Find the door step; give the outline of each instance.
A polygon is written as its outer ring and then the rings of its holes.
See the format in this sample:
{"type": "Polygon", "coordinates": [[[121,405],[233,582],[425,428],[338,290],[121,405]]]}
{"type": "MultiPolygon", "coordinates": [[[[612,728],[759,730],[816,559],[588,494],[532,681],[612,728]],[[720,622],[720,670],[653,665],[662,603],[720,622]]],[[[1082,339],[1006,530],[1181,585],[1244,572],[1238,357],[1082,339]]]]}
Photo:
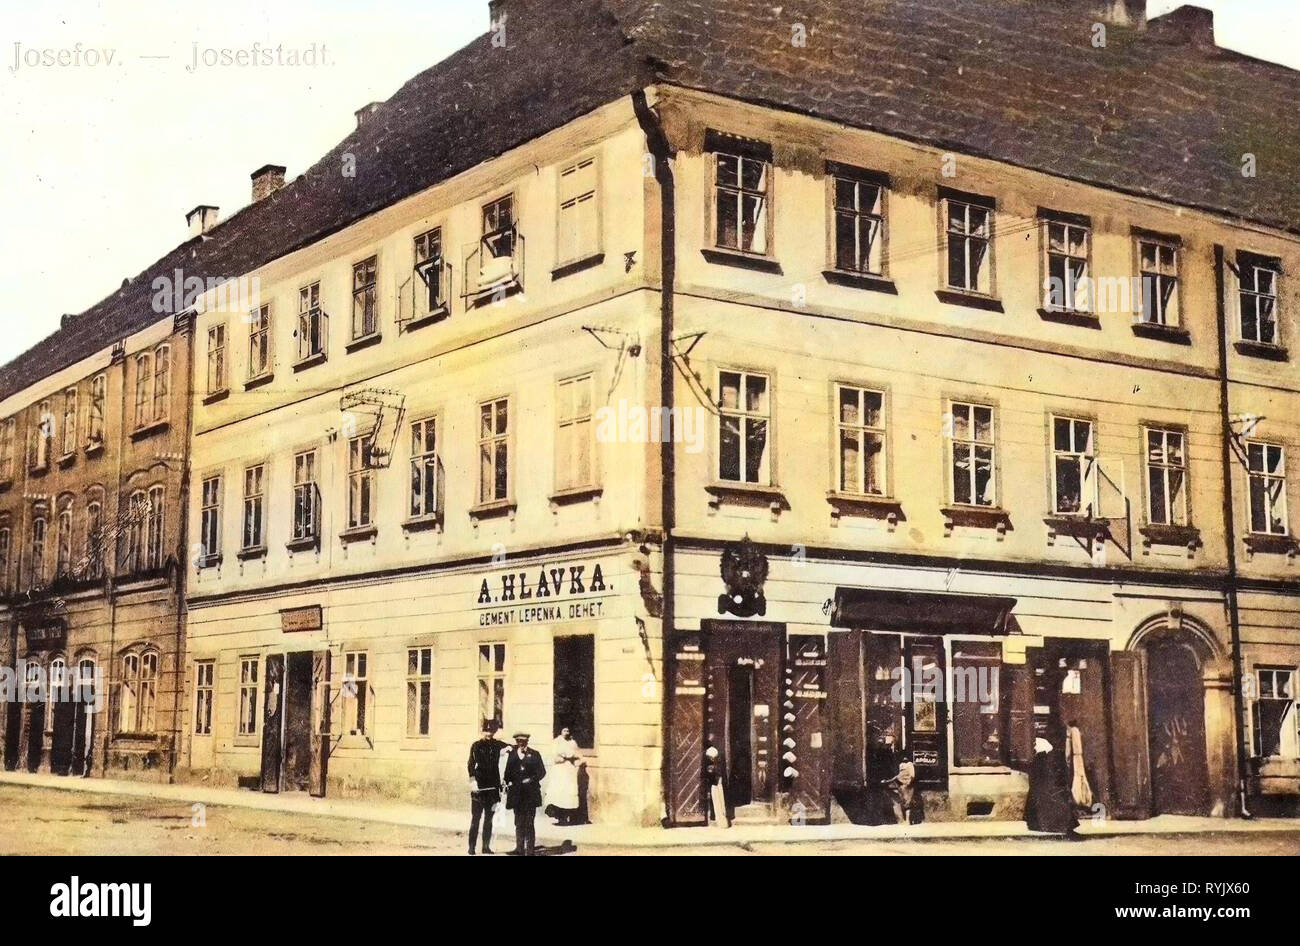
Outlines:
{"type": "Polygon", "coordinates": [[[733,824],[777,824],[778,820],[771,805],[758,803],[737,807],[734,811],[733,824]]]}

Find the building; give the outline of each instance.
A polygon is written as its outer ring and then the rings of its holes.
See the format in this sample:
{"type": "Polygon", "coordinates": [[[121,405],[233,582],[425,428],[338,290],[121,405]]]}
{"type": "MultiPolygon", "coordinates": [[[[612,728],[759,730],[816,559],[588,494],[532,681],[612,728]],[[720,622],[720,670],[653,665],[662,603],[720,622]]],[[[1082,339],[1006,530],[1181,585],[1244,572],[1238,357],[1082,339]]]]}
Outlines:
{"type": "Polygon", "coordinates": [[[155,310],[129,279],[120,292],[84,314],[64,317],[61,333],[6,366],[0,377],[0,583],[3,587],[1,662],[19,683],[7,691],[1,742],[5,769],[167,780],[175,761],[181,708],[180,673],[183,650],[184,521],[191,335],[188,320],[155,310]]]}
{"type": "Polygon", "coordinates": [[[461,804],[466,750],[487,717],[545,743],[567,726],[584,748],[588,815],[603,822],[705,824],[709,750],[736,819],[875,821],[879,785],[912,762],[930,819],[1021,818],[1034,748],[1077,727],[1094,818],[1295,812],[1300,793],[1300,636],[1288,469],[1300,383],[1289,347],[1295,324],[1300,139],[1276,121],[1300,92],[1298,73],[1217,48],[1210,13],[1191,6],[1148,20],[1142,0],[818,0],[800,11],[749,0],[495,0],[487,34],[358,114],[350,136],[293,182],[272,165],[255,172],[253,203],[191,244],[184,262],[206,290],[184,300],[194,330],[186,516],[184,714],[174,777],[320,795],[367,794],[461,804]],[[256,304],[232,310],[221,287],[257,285],[256,304]]]}

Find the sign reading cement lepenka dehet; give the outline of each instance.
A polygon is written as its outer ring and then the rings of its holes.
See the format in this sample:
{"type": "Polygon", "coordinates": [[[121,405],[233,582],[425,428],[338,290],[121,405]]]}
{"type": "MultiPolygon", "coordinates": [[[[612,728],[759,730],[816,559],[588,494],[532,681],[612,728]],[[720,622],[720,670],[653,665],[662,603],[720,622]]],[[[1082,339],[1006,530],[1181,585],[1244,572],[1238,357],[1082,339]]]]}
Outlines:
{"type": "Polygon", "coordinates": [[[476,604],[480,610],[479,623],[482,627],[522,624],[550,623],[603,617],[604,602],[601,597],[613,591],[613,586],[606,583],[601,565],[546,565],[499,573],[482,580],[476,604]]]}

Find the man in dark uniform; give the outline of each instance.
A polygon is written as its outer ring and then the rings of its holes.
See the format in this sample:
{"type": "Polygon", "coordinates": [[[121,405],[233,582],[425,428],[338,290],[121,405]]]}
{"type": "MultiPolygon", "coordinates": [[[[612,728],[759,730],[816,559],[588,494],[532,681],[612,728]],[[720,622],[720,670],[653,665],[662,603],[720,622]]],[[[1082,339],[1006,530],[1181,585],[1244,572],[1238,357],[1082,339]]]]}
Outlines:
{"type": "Polygon", "coordinates": [[[529,734],[520,732],[514,735],[516,747],[509,750],[504,773],[507,808],[514,811],[516,832],[516,847],[512,854],[532,856],[535,852],[535,812],[543,804],[540,784],[546,773],[545,765],[540,754],[528,746],[529,734]]]}
{"type": "Polygon", "coordinates": [[[481,818],[483,825],[483,854],[492,854],[491,844],[493,810],[500,800],[501,779],[499,766],[501,754],[509,750],[508,745],[494,737],[500,726],[495,720],[484,720],[481,739],[472,744],[469,755],[468,770],[470,785],[472,818],[469,833],[468,853],[474,856],[481,818]]]}

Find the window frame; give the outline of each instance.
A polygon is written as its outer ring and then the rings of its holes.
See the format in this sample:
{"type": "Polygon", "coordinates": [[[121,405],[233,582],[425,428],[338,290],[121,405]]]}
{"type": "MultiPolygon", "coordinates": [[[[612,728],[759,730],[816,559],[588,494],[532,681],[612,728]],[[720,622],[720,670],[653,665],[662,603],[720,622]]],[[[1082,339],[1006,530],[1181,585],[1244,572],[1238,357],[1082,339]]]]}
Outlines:
{"type": "Polygon", "coordinates": [[[62,448],[61,454],[65,457],[69,457],[75,454],[78,446],[77,441],[78,425],[79,394],[77,386],[72,386],[64,390],[62,448]]]}
{"type": "Polygon", "coordinates": [[[555,380],[554,443],[553,491],[557,494],[595,488],[600,481],[596,432],[596,370],[588,369],[565,375],[555,380]],[[573,456],[562,458],[563,431],[582,424],[587,426],[588,473],[584,480],[577,476],[578,465],[574,462],[581,443],[575,436],[570,445],[573,456]],[[585,413],[578,410],[576,400],[571,414],[566,416],[563,409],[563,389],[567,386],[575,386],[581,384],[587,385],[588,401],[585,413]],[[573,471],[567,476],[565,470],[573,471]]]}
{"type": "Polygon", "coordinates": [[[0,480],[11,482],[14,475],[14,463],[16,455],[16,446],[17,418],[11,416],[0,421],[0,480]]]}
{"type": "Polygon", "coordinates": [[[437,657],[434,647],[430,644],[408,644],[406,648],[407,660],[405,681],[406,710],[405,739],[432,740],[435,726],[435,712],[437,657]],[[427,653],[428,669],[424,670],[423,658],[427,653]],[[423,705],[426,716],[421,720],[420,713],[423,705]],[[411,728],[413,719],[416,724],[414,733],[411,728]],[[412,666],[412,654],[415,658],[414,670],[412,666]]]}
{"type": "Polygon", "coordinates": [[[215,706],[217,661],[213,659],[195,659],[194,664],[194,723],[191,734],[201,737],[211,737],[215,706]]]}
{"type": "Polygon", "coordinates": [[[1181,240],[1176,237],[1145,231],[1135,231],[1133,235],[1136,264],[1141,295],[1138,301],[1139,310],[1135,315],[1135,321],[1140,324],[1165,326],[1171,328],[1183,328],[1182,301],[1183,284],[1182,275],[1182,265],[1183,257],[1181,240]],[[1151,318],[1154,308],[1147,305],[1148,296],[1155,301],[1162,298],[1160,291],[1167,280],[1172,280],[1173,284],[1169,306],[1162,302],[1158,305],[1160,319],[1151,318]],[[1156,251],[1154,269],[1146,269],[1143,258],[1143,250],[1148,245],[1156,251]],[[1173,252],[1172,273],[1164,272],[1164,264],[1161,255],[1162,251],[1173,252]],[[1148,276],[1154,281],[1154,289],[1148,293],[1148,276]],[[1171,305],[1173,312],[1172,320],[1169,312],[1171,305]]]}
{"type": "Polygon", "coordinates": [[[368,649],[343,650],[339,664],[343,668],[339,692],[340,728],[338,732],[341,736],[369,739],[373,736],[374,716],[374,704],[370,690],[370,654],[368,649]],[[349,686],[355,691],[349,695],[349,686]]]}
{"type": "Polygon", "coordinates": [[[314,446],[306,449],[295,451],[293,471],[293,505],[291,529],[291,541],[298,542],[319,541],[321,533],[319,481],[320,449],[314,446]],[[302,507],[299,497],[305,486],[309,495],[309,508],[310,530],[300,533],[300,522],[299,511],[302,507]],[[311,476],[308,480],[301,478],[302,471],[309,468],[311,476]]]}
{"type": "Polygon", "coordinates": [[[1049,486],[1050,514],[1054,517],[1095,518],[1099,503],[1099,455],[1097,447],[1097,421],[1094,417],[1072,414],[1060,414],[1053,412],[1048,414],[1049,460],[1049,486]],[[1058,471],[1062,463],[1077,465],[1079,482],[1078,508],[1074,510],[1061,508],[1060,484],[1058,471]],[[1057,423],[1068,424],[1069,447],[1063,449],[1057,445],[1057,423]],[[1087,443],[1081,451],[1076,441],[1077,425],[1086,425],[1087,443]]]}
{"type": "Polygon", "coordinates": [[[602,176],[602,164],[598,153],[589,153],[563,163],[557,168],[556,237],[556,269],[583,261],[601,254],[603,249],[602,176]],[[574,252],[567,256],[563,253],[566,209],[570,207],[581,223],[581,215],[577,209],[586,201],[594,201],[594,230],[588,247],[578,236],[574,240],[574,252]],[[576,190],[566,195],[565,176],[569,174],[579,174],[586,165],[592,168],[592,182],[590,190],[576,190]]]}
{"type": "Polygon", "coordinates": [[[346,509],[346,531],[375,529],[377,476],[370,462],[369,435],[360,435],[346,439],[345,447],[347,486],[345,495],[346,509]],[[363,522],[359,514],[363,510],[366,515],[363,522]]]}
{"type": "Polygon", "coordinates": [[[705,151],[710,157],[708,164],[708,188],[709,200],[707,209],[709,245],[714,250],[760,259],[774,259],[774,190],[775,164],[770,146],[725,135],[711,133],[705,151]],[[736,245],[723,243],[720,224],[721,206],[724,194],[731,196],[735,203],[736,229],[736,245]],[[761,225],[753,225],[749,248],[745,247],[745,231],[744,205],[747,198],[757,200],[761,209],[761,225]],[[746,164],[758,164],[761,168],[762,190],[744,186],[746,164]],[[723,158],[735,161],[735,184],[724,184],[721,179],[723,158]],[[761,251],[751,248],[760,235],[763,242],[761,251]]]}
{"type": "Polygon", "coordinates": [[[514,494],[514,481],[513,470],[514,458],[515,401],[512,394],[503,394],[478,401],[476,427],[477,460],[476,493],[479,507],[512,502],[514,494]],[[489,447],[489,455],[491,459],[491,496],[484,496],[484,465],[483,451],[485,446],[489,447]],[[496,485],[499,479],[499,451],[502,446],[505,450],[505,481],[504,496],[497,496],[496,485]],[[492,424],[488,434],[483,434],[483,411],[485,407],[491,409],[492,424]],[[505,405],[505,429],[502,433],[497,430],[500,408],[505,405]]]}
{"type": "Polygon", "coordinates": [[[944,290],[990,299],[997,298],[996,268],[997,206],[996,199],[970,193],[941,189],[938,202],[940,214],[939,225],[942,237],[941,248],[941,285],[944,290]],[[975,286],[953,283],[951,265],[951,242],[954,236],[962,238],[966,245],[963,253],[964,275],[969,278],[972,258],[971,249],[972,241],[983,241],[985,252],[979,273],[985,277],[986,286],[982,289],[977,278],[975,286]],[[967,208],[963,218],[966,229],[962,231],[953,230],[950,207],[955,204],[967,208]],[[971,210],[983,211],[986,215],[984,235],[972,232],[970,222],[971,210]]]}
{"type": "Polygon", "coordinates": [[[215,472],[200,477],[200,520],[199,539],[202,555],[199,567],[206,567],[216,564],[221,560],[223,495],[224,489],[224,472],[215,472]],[[210,501],[208,487],[209,483],[214,484],[210,501]]]}
{"type": "Polygon", "coordinates": [[[952,506],[964,509],[999,510],[1001,501],[998,427],[999,419],[998,405],[988,402],[950,398],[947,402],[948,412],[952,419],[952,430],[946,439],[948,497],[952,506]],[[957,480],[956,447],[959,442],[969,446],[971,459],[969,477],[972,502],[958,501],[956,488],[957,480]],[[978,446],[987,446],[990,451],[990,470],[989,479],[993,492],[992,500],[986,503],[978,501],[975,452],[978,446]],[[988,426],[991,436],[989,441],[978,441],[975,414],[976,409],[986,409],[991,413],[988,426]],[[969,428],[973,439],[960,440],[957,436],[957,410],[961,407],[969,409],[969,428]]]}
{"type": "Polygon", "coordinates": [[[379,257],[377,253],[351,264],[352,277],[350,338],[352,342],[363,341],[380,335],[378,280],[379,257]],[[366,280],[359,284],[358,278],[366,280]]]}
{"type": "Polygon", "coordinates": [[[412,321],[419,321],[432,314],[448,310],[450,305],[450,280],[447,273],[447,248],[443,226],[439,223],[412,236],[413,275],[425,288],[423,295],[426,310],[422,313],[412,312],[412,321]],[[428,277],[426,273],[436,273],[436,290],[428,277]],[[436,242],[437,254],[429,251],[436,242]]]}
{"type": "Polygon", "coordinates": [[[320,300],[320,279],[299,287],[299,303],[297,319],[298,330],[296,352],[297,356],[295,364],[301,366],[312,362],[317,359],[324,360],[328,359],[328,318],[323,309],[320,300]],[[319,342],[318,348],[311,348],[311,341],[314,336],[319,342]]]}
{"type": "Polygon", "coordinates": [[[1043,292],[1041,308],[1050,313],[1062,315],[1094,315],[1096,307],[1094,283],[1092,278],[1093,228],[1091,220],[1084,216],[1040,209],[1038,217],[1040,228],[1040,262],[1043,292]],[[1054,300],[1050,285],[1054,260],[1062,261],[1064,272],[1062,300],[1058,303],[1054,300]],[[1083,236],[1083,254],[1074,252],[1071,236],[1077,232],[1083,236]],[[1062,229],[1061,249],[1053,249],[1052,236],[1054,227],[1062,229]],[[1071,263],[1082,264],[1082,274],[1074,276],[1071,263]],[[1079,305],[1079,295],[1082,290],[1084,294],[1083,304],[1079,305]]]}
{"type": "Polygon", "coordinates": [[[833,271],[853,276],[866,276],[887,279],[889,274],[889,225],[888,227],[891,181],[887,174],[836,162],[827,162],[826,173],[828,184],[828,265],[833,271]],[[868,268],[846,268],[841,263],[839,222],[841,216],[852,215],[854,224],[855,258],[861,259],[862,225],[864,219],[876,221],[878,229],[867,256],[868,268]],[[863,187],[877,187],[878,213],[863,212],[861,206],[861,191],[863,187]],[[854,189],[855,208],[840,207],[839,188],[841,183],[850,184],[854,189]],[[879,255],[879,267],[870,268],[870,260],[879,255]]]}
{"type": "Polygon", "coordinates": [[[775,427],[775,372],[769,370],[719,366],[716,373],[718,395],[716,404],[717,420],[715,427],[715,455],[712,475],[714,484],[736,487],[772,487],[776,482],[775,427]],[[764,455],[757,479],[752,482],[745,477],[748,455],[746,434],[750,420],[766,423],[764,455]],[[737,479],[728,479],[723,474],[723,424],[727,417],[738,418],[737,441],[739,449],[737,456],[737,479]],[[744,404],[750,378],[762,378],[766,383],[765,391],[766,412],[753,412],[739,406],[744,404]],[[722,404],[723,376],[738,375],[738,408],[734,410],[725,409],[722,404]]]}
{"type": "MultiPolygon", "coordinates": [[[[1285,760],[1300,759],[1300,668],[1278,664],[1257,664],[1254,669],[1256,688],[1254,698],[1250,700],[1251,707],[1247,715],[1250,722],[1250,735],[1249,746],[1253,757],[1264,760],[1285,760]],[[1257,718],[1256,705],[1266,702],[1291,703],[1289,715],[1292,729],[1292,743],[1296,748],[1294,756],[1281,753],[1265,755],[1262,751],[1262,735],[1257,718]],[[1264,674],[1272,675],[1273,682],[1273,693],[1277,692],[1278,674],[1286,674],[1289,678],[1290,698],[1264,695],[1264,674]]],[[[1287,740],[1285,732],[1279,732],[1279,749],[1284,748],[1287,740]]]]}
{"type": "Polygon", "coordinates": [[[267,485],[267,462],[262,460],[244,466],[242,481],[241,526],[241,551],[247,552],[264,549],[267,543],[266,505],[265,500],[267,485]],[[249,542],[250,510],[256,510],[256,541],[249,542]],[[257,493],[250,493],[250,475],[256,471],[257,493]]]}
{"type": "Polygon", "coordinates": [[[262,692],[265,685],[262,671],[265,661],[262,655],[245,653],[238,657],[239,668],[235,690],[237,697],[236,712],[235,740],[255,741],[261,734],[262,692]],[[249,697],[251,700],[251,714],[247,720],[244,715],[249,697]],[[248,671],[252,667],[251,679],[248,671]]]}
{"type": "Polygon", "coordinates": [[[1282,268],[1280,260],[1274,257],[1242,251],[1237,256],[1237,303],[1238,311],[1237,328],[1239,340],[1248,344],[1280,348],[1284,345],[1282,314],[1282,268]],[[1267,341],[1262,338],[1262,324],[1259,318],[1260,304],[1265,299],[1272,300],[1272,314],[1273,338],[1267,341]],[[1256,317],[1256,338],[1249,337],[1246,332],[1246,302],[1248,296],[1253,300],[1256,317]],[[1260,290],[1259,273],[1268,272],[1272,275],[1271,293],[1260,290]],[[1245,277],[1248,270],[1253,274],[1252,288],[1248,289],[1245,277]]]}
{"type": "Polygon", "coordinates": [[[441,446],[441,418],[437,412],[411,421],[410,426],[411,437],[410,441],[411,453],[409,460],[410,477],[407,498],[407,517],[409,521],[429,521],[439,519],[443,513],[442,492],[444,488],[440,450],[441,446]],[[432,501],[433,508],[429,508],[427,476],[431,473],[433,478],[432,501]],[[427,449],[429,427],[433,429],[433,450],[427,449]],[[421,446],[421,452],[416,453],[417,427],[420,431],[418,442],[421,446]]]}
{"type": "MultiPolygon", "coordinates": [[[[1246,457],[1247,484],[1246,495],[1247,510],[1246,523],[1249,534],[1259,536],[1290,537],[1287,465],[1286,447],[1281,443],[1256,439],[1249,439],[1244,442],[1244,450],[1246,457]],[[1275,531],[1270,528],[1263,531],[1254,528],[1254,503],[1253,490],[1254,480],[1258,477],[1263,478],[1265,499],[1268,495],[1268,484],[1273,481],[1280,481],[1281,512],[1282,532],[1275,531]],[[1251,466],[1251,447],[1262,447],[1264,463],[1267,465],[1269,449],[1275,449],[1280,452],[1282,475],[1277,476],[1265,470],[1254,470],[1251,466]]],[[[1266,512],[1266,518],[1271,519],[1268,515],[1272,510],[1271,506],[1266,512]]]]}
{"type": "Polygon", "coordinates": [[[1144,504],[1144,517],[1147,525],[1181,528],[1190,528],[1193,522],[1191,506],[1190,483],[1190,467],[1188,461],[1188,431],[1184,427],[1152,424],[1141,424],[1144,504]],[[1167,521],[1157,521],[1153,516],[1152,470],[1161,470],[1162,487],[1167,513],[1167,521]],[[1182,474],[1181,502],[1182,510],[1182,521],[1178,521],[1170,509],[1170,472],[1179,470],[1182,474]],[[1172,463],[1167,459],[1170,453],[1168,440],[1171,435],[1181,438],[1181,463],[1172,463]],[[1152,463],[1151,435],[1160,435],[1162,444],[1161,453],[1165,459],[1152,463]]]}
{"type": "Polygon", "coordinates": [[[229,389],[228,377],[229,369],[227,357],[228,335],[228,324],[224,321],[209,324],[207,331],[207,383],[206,394],[211,395],[223,393],[229,389]]]}
{"type": "Polygon", "coordinates": [[[510,690],[510,670],[512,665],[510,657],[510,647],[508,641],[497,639],[489,639],[476,642],[475,678],[475,702],[478,709],[478,718],[476,725],[487,719],[495,719],[496,723],[501,726],[507,713],[510,690]],[[485,681],[487,685],[487,694],[491,700],[494,713],[491,717],[486,715],[483,699],[485,681]],[[487,672],[482,669],[483,651],[486,647],[489,663],[487,672]],[[498,681],[500,685],[500,714],[496,713],[496,695],[498,681]],[[500,648],[501,657],[500,670],[496,669],[496,648],[500,648]]]}
{"type": "Polygon", "coordinates": [[[107,389],[107,377],[105,373],[100,373],[92,377],[87,412],[87,436],[86,449],[90,450],[103,445],[105,438],[105,412],[107,389]]]}
{"type": "Polygon", "coordinates": [[[272,374],[274,369],[272,317],[272,304],[268,302],[249,312],[248,361],[247,380],[252,381],[272,374]]]}
{"type": "Polygon", "coordinates": [[[882,499],[890,497],[890,472],[891,455],[889,439],[889,394],[885,388],[847,381],[836,380],[831,383],[832,488],[835,493],[853,498],[882,499]],[[860,489],[845,489],[843,446],[843,438],[846,431],[857,432],[860,489]],[[878,438],[880,444],[876,464],[880,490],[876,492],[867,491],[867,465],[864,461],[866,440],[871,436],[878,438]],[[856,392],[860,424],[848,424],[843,420],[842,392],[856,392]],[[866,423],[866,404],[869,395],[880,397],[878,414],[881,424],[877,428],[866,423]]]}

